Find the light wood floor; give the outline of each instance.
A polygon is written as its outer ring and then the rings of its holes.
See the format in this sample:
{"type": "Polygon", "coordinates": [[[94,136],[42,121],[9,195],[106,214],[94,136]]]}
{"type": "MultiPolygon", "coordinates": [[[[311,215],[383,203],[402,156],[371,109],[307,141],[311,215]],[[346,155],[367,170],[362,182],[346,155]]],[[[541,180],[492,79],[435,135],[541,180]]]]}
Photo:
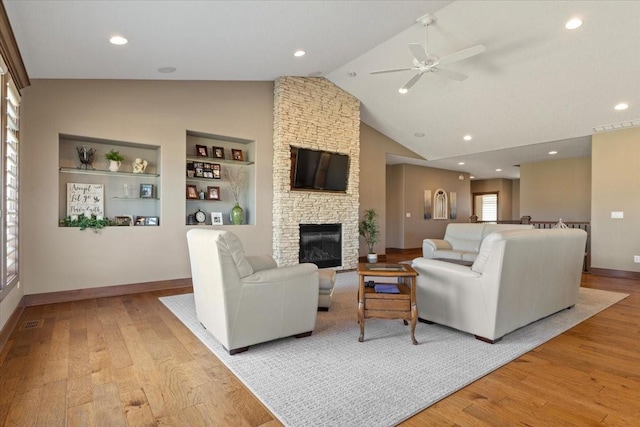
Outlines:
{"type": "MultiPolygon", "coordinates": [[[[156,292],[26,308],[17,328],[32,320],[36,327],[15,331],[0,354],[0,423],[5,425],[80,426],[171,425],[208,426],[277,426],[281,425],[243,385],[157,300],[159,296],[187,292],[183,290],[156,292]]],[[[406,426],[447,425],[524,425],[528,426],[569,425],[640,425],[640,281],[583,275],[583,286],[631,293],[628,298],[434,405],[402,424],[406,426]]],[[[408,254],[387,256],[390,262],[413,258],[408,254]]]]}

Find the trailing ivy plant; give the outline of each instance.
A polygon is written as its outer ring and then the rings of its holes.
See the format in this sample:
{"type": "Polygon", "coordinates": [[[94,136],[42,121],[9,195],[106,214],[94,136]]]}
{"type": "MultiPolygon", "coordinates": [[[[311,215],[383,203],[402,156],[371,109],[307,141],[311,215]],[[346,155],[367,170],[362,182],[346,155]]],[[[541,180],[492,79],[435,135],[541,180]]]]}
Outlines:
{"type": "Polygon", "coordinates": [[[107,218],[99,219],[93,213],[90,217],[86,217],[83,213],[76,218],[78,219],[73,219],[69,216],[60,221],[64,226],[71,227],[79,227],[81,231],[90,228],[95,234],[100,229],[114,224],[107,218]]]}

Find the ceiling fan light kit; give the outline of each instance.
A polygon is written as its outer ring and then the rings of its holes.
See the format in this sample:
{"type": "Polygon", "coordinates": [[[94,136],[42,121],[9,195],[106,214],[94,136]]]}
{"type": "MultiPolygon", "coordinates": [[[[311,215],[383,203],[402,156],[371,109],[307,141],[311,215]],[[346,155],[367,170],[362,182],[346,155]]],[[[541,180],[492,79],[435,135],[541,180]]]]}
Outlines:
{"type": "Polygon", "coordinates": [[[415,20],[425,27],[425,42],[424,49],[420,43],[409,43],[409,49],[414,57],[412,63],[411,67],[389,69],[373,71],[369,74],[379,74],[413,70],[417,73],[399,89],[399,93],[404,94],[427,72],[433,73],[437,73],[442,76],[457,81],[462,81],[469,77],[464,74],[455,71],[439,68],[439,66],[454,63],[477,55],[486,51],[485,46],[480,44],[448,55],[441,58],[438,56],[429,52],[428,43],[428,27],[437,21],[437,17],[432,14],[428,13],[415,20]]]}

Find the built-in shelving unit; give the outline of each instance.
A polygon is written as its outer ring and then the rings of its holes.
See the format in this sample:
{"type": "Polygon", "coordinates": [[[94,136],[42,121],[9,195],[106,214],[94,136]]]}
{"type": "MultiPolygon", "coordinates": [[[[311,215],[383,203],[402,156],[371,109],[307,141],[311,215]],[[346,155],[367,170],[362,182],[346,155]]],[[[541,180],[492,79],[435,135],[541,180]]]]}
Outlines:
{"type": "Polygon", "coordinates": [[[185,223],[190,226],[189,216],[200,210],[206,213],[206,224],[211,225],[211,212],[217,212],[222,213],[223,225],[231,224],[229,215],[235,203],[234,199],[228,185],[228,181],[224,179],[225,168],[243,168],[247,175],[247,186],[242,193],[239,202],[244,211],[245,217],[243,224],[255,224],[255,202],[254,167],[255,141],[233,137],[187,130],[186,135],[186,153],[185,164],[186,186],[196,186],[198,192],[205,190],[205,199],[187,199],[185,187],[185,223]],[[195,176],[195,172],[189,175],[189,164],[205,163],[220,165],[220,179],[195,176]],[[220,187],[220,200],[210,200],[206,198],[207,187],[220,187]],[[239,150],[242,154],[242,160],[233,159],[233,150],[239,150]],[[206,147],[207,156],[198,155],[198,146],[206,147]],[[222,150],[224,158],[213,156],[216,149],[222,150]]]}
{"type": "Polygon", "coordinates": [[[153,145],[80,136],[60,134],[59,139],[59,220],[64,219],[68,214],[67,210],[68,184],[74,183],[84,185],[92,184],[103,186],[103,205],[104,217],[114,220],[118,216],[130,216],[135,224],[136,217],[160,217],[160,197],[161,193],[160,182],[160,147],[153,145]],[[108,162],[103,155],[113,149],[125,156],[118,172],[108,171],[108,162]],[[93,170],[80,163],[77,148],[83,146],[94,149],[93,170]],[[133,163],[136,158],[145,159],[148,163],[144,173],[133,173],[133,163]],[[143,186],[152,189],[151,193],[141,191],[143,186]]]}

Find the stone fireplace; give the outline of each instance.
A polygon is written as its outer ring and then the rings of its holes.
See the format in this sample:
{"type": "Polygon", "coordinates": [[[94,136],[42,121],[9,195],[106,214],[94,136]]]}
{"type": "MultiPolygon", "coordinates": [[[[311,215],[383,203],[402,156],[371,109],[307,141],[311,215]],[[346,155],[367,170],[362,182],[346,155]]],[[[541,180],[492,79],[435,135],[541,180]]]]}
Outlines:
{"type": "Polygon", "coordinates": [[[337,269],[355,269],[358,262],[359,237],[358,230],[359,195],[359,161],[360,149],[359,132],[360,126],[359,101],[324,78],[282,77],[276,80],[274,90],[274,142],[273,172],[274,180],[273,207],[273,255],[280,266],[297,264],[300,259],[300,224],[341,224],[341,246],[342,260],[341,265],[331,266],[337,269]],[[339,153],[349,155],[349,167],[347,192],[304,191],[291,189],[291,145],[300,147],[339,153]]]}

